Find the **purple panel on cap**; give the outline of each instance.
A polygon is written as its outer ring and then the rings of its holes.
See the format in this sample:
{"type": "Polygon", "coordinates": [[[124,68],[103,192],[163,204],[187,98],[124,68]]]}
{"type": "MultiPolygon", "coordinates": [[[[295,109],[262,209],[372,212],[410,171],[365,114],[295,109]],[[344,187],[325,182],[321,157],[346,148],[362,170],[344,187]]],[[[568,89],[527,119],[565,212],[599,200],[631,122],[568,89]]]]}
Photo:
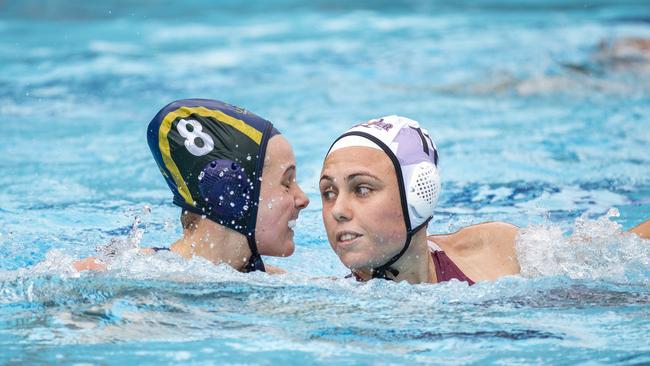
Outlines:
{"type": "Polygon", "coordinates": [[[409,127],[406,127],[401,129],[397,136],[396,136],[393,143],[397,143],[397,151],[394,151],[401,165],[411,165],[426,161],[434,162],[433,154],[433,150],[427,141],[427,146],[429,150],[429,154],[426,154],[421,138],[417,131],[409,127]]]}

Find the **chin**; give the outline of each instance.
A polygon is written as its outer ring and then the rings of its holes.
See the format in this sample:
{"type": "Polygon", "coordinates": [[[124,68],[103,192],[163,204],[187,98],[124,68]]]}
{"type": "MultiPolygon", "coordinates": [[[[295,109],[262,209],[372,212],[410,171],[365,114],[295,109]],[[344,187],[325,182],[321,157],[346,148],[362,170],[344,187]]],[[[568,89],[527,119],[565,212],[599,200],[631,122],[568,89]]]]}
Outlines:
{"type": "Polygon", "coordinates": [[[295,245],[293,241],[289,241],[285,246],[285,250],[281,252],[278,256],[285,257],[291,256],[294,253],[295,249],[295,245]]]}
{"type": "Polygon", "coordinates": [[[262,255],[277,257],[286,257],[290,256],[294,253],[295,247],[293,240],[286,240],[283,245],[279,246],[275,243],[271,246],[260,246],[258,249],[262,255]]]}
{"type": "Polygon", "coordinates": [[[365,269],[370,267],[366,258],[360,258],[359,253],[344,253],[340,255],[339,254],[339,258],[344,265],[348,268],[352,270],[359,269],[365,269]]]}

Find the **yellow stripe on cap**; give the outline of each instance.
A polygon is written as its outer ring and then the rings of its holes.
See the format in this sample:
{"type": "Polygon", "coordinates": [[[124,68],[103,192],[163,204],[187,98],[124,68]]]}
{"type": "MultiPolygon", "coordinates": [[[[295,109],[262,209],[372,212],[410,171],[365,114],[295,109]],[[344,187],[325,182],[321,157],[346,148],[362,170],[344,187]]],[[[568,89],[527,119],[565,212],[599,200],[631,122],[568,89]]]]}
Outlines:
{"type": "Polygon", "coordinates": [[[159,130],[159,145],[162,157],[165,164],[178,188],[178,190],[181,195],[189,205],[195,206],[195,202],[179,170],[171,156],[169,142],[167,137],[172,126],[172,122],[179,118],[185,118],[193,114],[196,114],[203,117],[211,117],[221,122],[233,127],[247,136],[260,146],[263,133],[239,119],[230,116],[218,110],[213,110],[203,107],[188,107],[184,106],[169,113],[164,117],[159,130]]]}

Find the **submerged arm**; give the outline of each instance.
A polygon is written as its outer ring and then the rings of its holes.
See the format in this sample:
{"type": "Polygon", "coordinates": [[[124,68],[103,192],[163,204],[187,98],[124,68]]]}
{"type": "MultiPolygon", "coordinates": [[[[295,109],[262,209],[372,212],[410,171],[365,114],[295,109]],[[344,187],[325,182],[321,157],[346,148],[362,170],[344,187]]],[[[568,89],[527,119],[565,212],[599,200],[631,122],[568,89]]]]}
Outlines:
{"type": "Polygon", "coordinates": [[[283,274],[287,273],[287,271],[281,268],[265,264],[266,273],[274,275],[279,274],[283,274]]]}
{"type": "Polygon", "coordinates": [[[644,222],[629,230],[629,232],[636,234],[640,237],[644,239],[650,239],[650,220],[648,220],[644,222]]]}
{"type": "MultiPolygon", "coordinates": [[[[78,272],[90,270],[93,271],[104,271],[107,269],[107,265],[96,257],[86,257],[73,262],[73,266],[78,272]]],[[[152,254],[156,252],[151,248],[141,248],[139,251],[146,254],[152,254]]]]}
{"type": "Polygon", "coordinates": [[[100,261],[96,258],[92,257],[88,257],[74,262],[73,264],[75,269],[79,272],[89,270],[102,271],[106,270],[106,265],[100,261]]]}

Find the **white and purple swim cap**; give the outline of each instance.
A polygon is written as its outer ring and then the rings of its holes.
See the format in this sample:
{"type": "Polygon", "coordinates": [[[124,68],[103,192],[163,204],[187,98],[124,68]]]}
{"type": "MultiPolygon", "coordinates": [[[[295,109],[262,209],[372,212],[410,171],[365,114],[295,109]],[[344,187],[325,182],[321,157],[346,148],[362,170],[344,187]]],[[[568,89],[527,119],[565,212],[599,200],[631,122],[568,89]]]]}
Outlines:
{"type": "Polygon", "coordinates": [[[421,128],[416,121],[403,117],[392,115],[368,121],[353,127],[340,136],[331,147],[328,154],[345,147],[368,147],[383,150],[389,157],[393,163],[397,174],[401,198],[408,230],[414,229],[430,219],[436,206],[441,187],[437,166],[438,160],[438,155],[436,147],[426,130],[421,128]]]}
{"type": "Polygon", "coordinates": [[[386,278],[384,273],[389,270],[396,276],[396,270],[389,267],[400,258],[408,248],[413,234],[427,225],[433,214],[441,189],[441,185],[438,170],[438,154],[437,149],[428,132],[420,126],[418,122],[401,116],[391,115],[362,123],[353,127],[340,136],[330,148],[328,155],[337,150],[347,147],[369,147],[384,151],[393,163],[397,177],[401,203],[407,231],[407,239],[402,251],[385,264],[380,267],[374,269],[374,277],[386,278]]]}

